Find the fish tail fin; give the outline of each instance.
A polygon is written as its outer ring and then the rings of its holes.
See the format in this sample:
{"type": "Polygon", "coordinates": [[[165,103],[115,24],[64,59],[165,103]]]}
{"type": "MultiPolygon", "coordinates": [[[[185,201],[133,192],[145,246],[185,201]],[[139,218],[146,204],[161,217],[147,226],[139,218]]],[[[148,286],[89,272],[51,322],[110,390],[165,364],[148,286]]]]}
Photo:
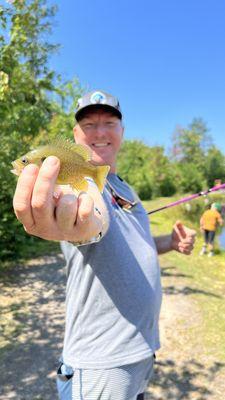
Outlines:
{"type": "Polygon", "coordinates": [[[106,179],[107,176],[110,169],[110,167],[108,166],[97,166],[96,174],[95,175],[94,179],[97,185],[100,192],[102,193],[103,191],[106,179]]]}

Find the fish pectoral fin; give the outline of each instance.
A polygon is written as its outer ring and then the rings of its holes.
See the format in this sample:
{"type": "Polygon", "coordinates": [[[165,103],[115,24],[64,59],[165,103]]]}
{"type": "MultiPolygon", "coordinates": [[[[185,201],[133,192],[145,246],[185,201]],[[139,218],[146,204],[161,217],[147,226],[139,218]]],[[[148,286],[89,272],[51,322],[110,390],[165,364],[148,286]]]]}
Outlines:
{"type": "Polygon", "coordinates": [[[81,192],[82,191],[87,192],[88,188],[88,184],[86,180],[85,179],[81,179],[83,180],[73,182],[71,183],[71,187],[77,191],[77,192],[81,192]]]}

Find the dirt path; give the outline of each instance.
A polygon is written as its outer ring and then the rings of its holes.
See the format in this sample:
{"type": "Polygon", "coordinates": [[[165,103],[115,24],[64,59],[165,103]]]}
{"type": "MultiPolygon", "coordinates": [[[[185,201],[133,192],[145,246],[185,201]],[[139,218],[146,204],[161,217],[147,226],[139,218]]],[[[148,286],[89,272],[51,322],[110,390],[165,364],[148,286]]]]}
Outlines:
{"type": "MultiPolygon", "coordinates": [[[[0,344],[4,351],[0,356],[0,400],[56,400],[57,396],[55,388],[55,371],[62,346],[64,327],[64,309],[65,275],[64,262],[61,256],[40,258],[32,261],[24,268],[19,268],[14,271],[15,278],[0,286],[1,314],[5,325],[4,336],[0,329],[0,344]]],[[[178,273],[172,266],[163,268],[163,278],[164,298],[161,316],[161,336],[162,348],[157,355],[156,372],[153,382],[150,386],[146,399],[151,400],[224,400],[225,386],[225,374],[224,365],[220,364],[212,355],[206,358],[202,352],[201,343],[196,336],[193,347],[187,340],[187,329],[195,329],[201,321],[201,316],[197,305],[190,297],[191,289],[188,285],[188,277],[178,273]]]]}
{"type": "Polygon", "coordinates": [[[55,372],[58,358],[61,352],[64,330],[64,302],[65,280],[65,271],[63,267],[64,262],[61,256],[56,257],[48,257],[32,260],[26,268],[19,268],[15,271],[16,275],[16,280],[4,286],[1,290],[6,297],[7,303],[4,308],[4,302],[2,310],[4,318],[13,318],[16,331],[10,331],[10,326],[4,337],[6,350],[1,357],[0,372],[0,400],[10,399],[23,400],[53,400],[57,399],[55,387],[55,372]]]}

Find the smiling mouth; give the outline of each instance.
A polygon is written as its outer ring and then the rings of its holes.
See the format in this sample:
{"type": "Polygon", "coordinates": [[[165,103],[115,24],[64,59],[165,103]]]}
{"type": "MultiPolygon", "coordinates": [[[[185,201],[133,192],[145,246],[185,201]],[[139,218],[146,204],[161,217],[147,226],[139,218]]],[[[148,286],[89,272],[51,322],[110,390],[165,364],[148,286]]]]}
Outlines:
{"type": "Polygon", "coordinates": [[[110,145],[110,143],[93,143],[92,146],[98,148],[102,148],[106,147],[110,145]]]}

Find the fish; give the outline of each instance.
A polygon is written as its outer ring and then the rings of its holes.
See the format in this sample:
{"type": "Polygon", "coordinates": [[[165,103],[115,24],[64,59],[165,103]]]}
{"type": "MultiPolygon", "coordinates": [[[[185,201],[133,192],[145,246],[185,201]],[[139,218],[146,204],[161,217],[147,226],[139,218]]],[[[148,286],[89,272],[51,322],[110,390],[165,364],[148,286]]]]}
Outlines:
{"type": "Polygon", "coordinates": [[[88,146],[74,143],[68,139],[66,139],[59,137],[46,144],[40,146],[17,159],[12,162],[13,169],[10,171],[15,175],[19,176],[24,168],[29,164],[35,164],[40,167],[45,159],[49,156],[56,156],[60,161],[60,169],[56,183],[60,185],[69,185],[78,192],[84,191],[86,192],[88,188],[88,182],[87,178],[93,179],[102,194],[105,184],[107,175],[111,167],[107,165],[97,166],[91,163],[92,154],[91,150],[88,146]]]}

